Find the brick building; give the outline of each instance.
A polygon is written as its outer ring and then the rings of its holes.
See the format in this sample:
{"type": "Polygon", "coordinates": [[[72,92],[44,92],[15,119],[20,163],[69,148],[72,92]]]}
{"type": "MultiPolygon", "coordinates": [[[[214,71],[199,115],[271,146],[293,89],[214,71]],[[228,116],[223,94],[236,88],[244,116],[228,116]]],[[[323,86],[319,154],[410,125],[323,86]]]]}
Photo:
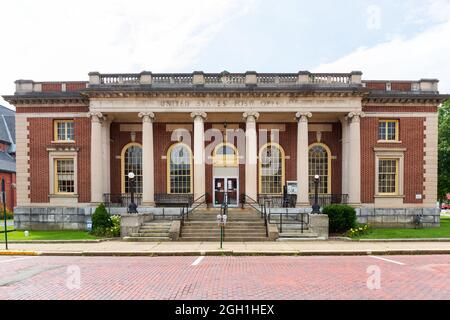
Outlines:
{"type": "Polygon", "coordinates": [[[344,74],[318,74],[303,72],[289,74],[231,73],[154,74],[147,72],[136,74],[101,74],[93,71],[86,82],[36,82],[29,80],[17,80],[15,94],[3,97],[16,107],[17,157],[17,187],[16,228],[82,228],[97,204],[105,202],[119,212],[124,211],[129,200],[130,184],[128,173],[134,172],[136,197],[140,210],[161,214],[165,206],[174,205],[180,199],[197,199],[203,197],[210,206],[220,206],[226,191],[231,206],[240,206],[244,195],[256,201],[269,201],[272,207],[281,206],[284,198],[297,210],[310,211],[315,175],[320,177],[318,187],[320,203],[347,203],[355,207],[360,221],[385,226],[411,226],[415,217],[423,215],[423,221],[429,226],[439,225],[439,213],[436,207],[437,187],[437,108],[447,97],[438,93],[438,80],[426,79],[415,81],[379,81],[363,80],[360,71],[344,74]]]}
{"type": "Polygon", "coordinates": [[[5,179],[6,205],[7,209],[12,211],[16,204],[16,192],[15,187],[16,179],[15,152],[16,154],[15,131],[15,112],[5,107],[0,106],[0,181],[5,179]]]}

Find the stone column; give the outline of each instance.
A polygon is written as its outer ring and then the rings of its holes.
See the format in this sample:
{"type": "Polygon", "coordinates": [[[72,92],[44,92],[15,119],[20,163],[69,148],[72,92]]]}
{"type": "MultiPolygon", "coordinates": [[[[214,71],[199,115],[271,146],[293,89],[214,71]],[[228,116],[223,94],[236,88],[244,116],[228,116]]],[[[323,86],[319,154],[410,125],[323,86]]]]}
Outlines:
{"type": "Polygon", "coordinates": [[[297,140],[297,203],[297,207],[310,207],[309,194],[309,152],[308,129],[308,118],[312,118],[312,114],[308,112],[299,112],[295,115],[298,121],[297,140]]]}
{"type": "Polygon", "coordinates": [[[102,145],[102,123],[103,117],[102,113],[98,112],[91,112],[87,114],[91,119],[91,159],[90,163],[91,169],[91,203],[96,204],[103,202],[103,171],[102,164],[103,166],[102,145]]]}
{"type": "Polygon", "coordinates": [[[110,161],[111,163],[110,156],[110,126],[113,118],[109,117],[104,117],[102,124],[102,160],[103,166],[102,164],[103,172],[103,193],[110,193],[110,161]]]}
{"type": "Polygon", "coordinates": [[[143,183],[142,206],[154,206],[154,164],[153,141],[153,121],[155,117],[153,112],[142,112],[137,115],[142,119],[142,157],[143,155],[142,164],[143,183]]]}
{"type": "Polygon", "coordinates": [[[349,128],[348,165],[348,174],[349,178],[348,182],[349,200],[349,204],[357,206],[361,204],[361,153],[360,130],[360,121],[361,117],[364,117],[364,113],[360,111],[351,112],[347,115],[350,120],[349,128]]]}
{"type": "Polygon", "coordinates": [[[342,142],[341,140],[342,148],[342,154],[341,158],[342,166],[342,175],[341,173],[342,179],[341,183],[342,189],[342,194],[349,194],[348,185],[349,173],[348,169],[349,169],[348,163],[349,155],[349,124],[348,117],[346,116],[340,118],[342,130],[342,142]]]}
{"type": "Polygon", "coordinates": [[[204,112],[192,112],[191,116],[194,120],[194,177],[193,181],[194,189],[194,199],[197,199],[205,194],[205,179],[206,181],[205,172],[205,152],[204,121],[208,115],[204,112]]]}
{"type": "Polygon", "coordinates": [[[257,138],[256,121],[259,117],[259,112],[247,112],[242,115],[246,120],[246,146],[245,169],[245,194],[251,198],[257,201],[257,193],[258,195],[257,186],[257,138]]]}

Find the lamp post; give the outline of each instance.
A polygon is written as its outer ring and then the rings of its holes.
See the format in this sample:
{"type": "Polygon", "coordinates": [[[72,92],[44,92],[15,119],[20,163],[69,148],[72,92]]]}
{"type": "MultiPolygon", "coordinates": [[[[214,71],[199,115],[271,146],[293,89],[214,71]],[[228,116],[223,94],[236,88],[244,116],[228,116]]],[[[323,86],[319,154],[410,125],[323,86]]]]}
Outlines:
{"type": "Polygon", "coordinates": [[[133,172],[129,172],[128,174],[129,182],[129,190],[131,195],[130,199],[130,203],[128,207],[128,213],[138,213],[137,208],[137,206],[134,201],[134,193],[135,179],[135,175],[133,172]]]}
{"type": "Polygon", "coordinates": [[[315,175],[314,180],[315,189],[314,198],[314,203],[312,207],[312,211],[311,214],[321,214],[320,210],[320,206],[318,203],[318,191],[319,179],[320,179],[319,175],[315,175]]]}

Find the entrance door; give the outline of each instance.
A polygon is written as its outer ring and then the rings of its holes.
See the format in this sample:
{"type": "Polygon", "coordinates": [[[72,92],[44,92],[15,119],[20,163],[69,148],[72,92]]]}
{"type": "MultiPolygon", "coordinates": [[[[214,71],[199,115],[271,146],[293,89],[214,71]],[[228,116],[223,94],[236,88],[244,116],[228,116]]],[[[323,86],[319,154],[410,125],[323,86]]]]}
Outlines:
{"type": "Polygon", "coordinates": [[[228,198],[228,205],[231,207],[237,207],[239,198],[238,193],[239,195],[238,186],[238,178],[232,177],[222,177],[220,178],[214,178],[214,197],[213,201],[215,207],[220,207],[224,200],[225,194],[227,194],[228,198]]]}

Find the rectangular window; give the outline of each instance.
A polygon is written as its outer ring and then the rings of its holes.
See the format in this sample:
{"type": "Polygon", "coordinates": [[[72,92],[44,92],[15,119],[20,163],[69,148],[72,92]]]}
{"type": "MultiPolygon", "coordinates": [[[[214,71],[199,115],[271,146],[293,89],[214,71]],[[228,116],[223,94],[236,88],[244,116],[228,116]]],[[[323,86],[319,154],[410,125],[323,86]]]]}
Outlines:
{"type": "Polygon", "coordinates": [[[55,194],[70,194],[75,193],[75,180],[74,163],[74,159],[55,159],[54,161],[55,175],[54,180],[55,178],[55,194]]]}
{"type": "Polygon", "coordinates": [[[381,120],[379,121],[378,132],[378,139],[382,141],[398,141],[399,139],[399,124],[398,120],[381,120]]]}
{"type": "Polygon", "coordinates": [[[399,159],[379,159],[378,164],[378,194],[398,194],[398,171],[399,159]]]}
{"type": "Polygon", "coordinates": [[[74,141],[74,121],[72,120],[58,120],[54,122],[54,140],[57,141],[74,141]]]}

